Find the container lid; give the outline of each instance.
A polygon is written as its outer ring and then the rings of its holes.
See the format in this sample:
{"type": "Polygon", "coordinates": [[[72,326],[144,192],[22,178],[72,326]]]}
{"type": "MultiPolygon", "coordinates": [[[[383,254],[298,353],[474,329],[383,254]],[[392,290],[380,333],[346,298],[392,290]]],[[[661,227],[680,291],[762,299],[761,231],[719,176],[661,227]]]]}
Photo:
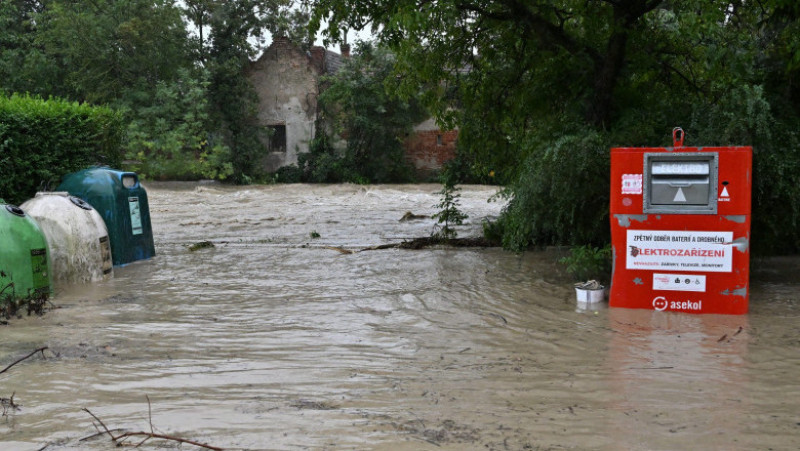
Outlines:
{"type": "Polygon", "coordinates": [[[78,197],[70,195],[70,193],[65,191],[52,191],[50,192],[37,192],[35,196],[37,198],[52,196],[65,197],[69,199],[73,204],[85,210],[93,210],[93,207],[88,203],[82,199],[78,197]]]}
{"type": "Polygon", "coordinates": [[[25,212],[20,208],[14,205],[6,204],[5,206],[6,210],[15,215],[20,217],[24,217],[25,216],[25,212]]]}
{"type": "Polygon", "coordinates": [[[69,196],[69,200],[74,204],[80,208],[86,210],[93,210],[93,207],[82,199],[74,196],[69,196]]]}
{"type": "Polygon", "coordinates": [[[35,196],[35,197],[54,196],[58,196],[65,197],[69,196],[69,193],[65,191],[44,191],[40,192],[37,192],[35,196]]]}

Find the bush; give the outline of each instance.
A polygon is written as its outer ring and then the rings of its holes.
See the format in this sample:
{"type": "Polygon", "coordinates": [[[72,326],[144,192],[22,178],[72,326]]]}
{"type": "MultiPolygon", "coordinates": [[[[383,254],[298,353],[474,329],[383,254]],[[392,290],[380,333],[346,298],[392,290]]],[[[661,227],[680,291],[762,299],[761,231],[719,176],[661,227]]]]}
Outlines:
{"type": "Polygon", "coordinates": [[[177,180],[202,178],[224,180],[234,173],[230,148],[224,143],[221,136],[207,133],[209,121],[208,114],[207,83],[202,72],[196,79],[189,71],[179,70],[180,80],[172,82],[158,82],[151,105],[124,108],[127,125],[127,138],[124,143],[127,159],[133,161],[128,169],[138,172],[140,176],[148,178],[177,180]]]}
{"type": "Polygon", "coordinates": [[[281,167],[275,172],[274,177],[274,182],[279,183],[301,183],[303,174],[299,167],[295,165],[290,165],[281,167]]]}
{"type": "Polygon", "coordinates": [[[602,283],[606,283],[610,282],[611,271],[612,267],[612,249],[609,244],[601,248],[586,245],[573,247],[570,251],[570,255],[559,259],[559,263],[566,265],[566,271],[573,277],[575,281],[583,281],[596,280],[602,283]]]}
{"type": "Polygon", "coordinates": [[[320,136],[312,140],[310,144],[308,153],[301,153],[298,157],[298,166],[301,173],[301,178],[303,182],[317,183],[337,183],[354,181],[352,170],[344,157],[340,156],[331,143],[329,138],[324,134],[320,134],[320,136]]]}
{"type": "Polygon", "coordinates": [[[696,135],[690,145],[753,145],[752,207],[751,212],[751,248],[753,253],[761,255],[790,254],[800,252],[800,197],[800,143],[800,118],[792,116],[786,108],[782,109],[783,116],[776,118],[761,86],[742,86],[726,92],[717,103],[696,107],[692,115],[692,129],[696,135]]]}
{"type": "Polygon", "coordinates": [[[592,244],[602,246],[610,241],[609,211],[609,143],[597,131],[579,130],[548,141],[533,144],[524,163],[519,179],[511,188],[513,196],[496,225],[491,228],[494,234],[501,234],[504,248],[520,252],[528,247],[555,244],[592,244]]]}
{"type": "Polygon", "coordinates": [[[63,175],[97,164],[119,165],[121,161],[120,149],[123,127],[120,115],[108,108],[92,106],[55,99],[43,100],[39,98],[14,94],[9,97],[0,95],[0,191],[0,197],[12,203],[20,203],[34,195],[36,191],[58,186],[63,175]]]}

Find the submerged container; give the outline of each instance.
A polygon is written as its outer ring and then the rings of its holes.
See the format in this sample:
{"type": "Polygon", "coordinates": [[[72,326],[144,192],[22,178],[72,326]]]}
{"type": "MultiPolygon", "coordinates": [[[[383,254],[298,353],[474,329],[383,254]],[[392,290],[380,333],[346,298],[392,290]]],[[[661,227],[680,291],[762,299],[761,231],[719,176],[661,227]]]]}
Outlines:
{"type": "Polygon", "coordinates": [[[110,278],[113,274],[112,259],[109,236],[105,223],[96,210],[84,200],[70,195],[66,192],[39,192],[34,198],[27,201],[20,206],[26,213],[35,219],[47,239],[51,258],[51,270],[54,280],[76,283],[94,282],[110,278]]]}
{"type": "Polygon", "coordinates": [[[595,280],[591,280],[586,282],[576,283],[574,286],[576,292],[577,302],[580,304],[593,304],[602,302],[605,296],[605,287],[595,280]]]}
{"type": "Polygon", "coordinates": [[[57,191],[65,191],[89,203],[99,213],[107,228],[110,240],[113,265],[118,266],[140,260],[148,259],[155,255],[155,251],[146,190],[139,183],[138,174],[111,169],[107,167],[94,167],[65,176],[57,191]]]}
{"type": "Polygon", "coordinates": [[[9,316],[16,313],[18,308],[27,305],[28,312],[41,310],[51,293],[51,277],[49,267],[49,256],[46,239],[35,220],[18,207],[6,203],[0,199],[0,316],[9,316]]]}

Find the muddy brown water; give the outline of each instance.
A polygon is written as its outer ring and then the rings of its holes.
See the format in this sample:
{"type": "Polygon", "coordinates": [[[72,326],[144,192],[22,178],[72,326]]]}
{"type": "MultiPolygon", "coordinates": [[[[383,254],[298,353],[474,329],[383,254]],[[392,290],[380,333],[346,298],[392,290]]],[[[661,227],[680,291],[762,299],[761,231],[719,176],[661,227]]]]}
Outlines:
{"type": "MultiPolygon", "coordinates": [[[[800,434],[800,258],[759,260],[754,266],[749,315],[685,315],[598,307],[590,311],[578,309],[569,282],[556,263],[559,251],[514,254],[495,249],[376,250],[343,254],[333,247],[352,250],[429,235],[435,220],[398,221],[408,211],[425,216],[435,212],[437,185],[389,186],[287,186],[241,187],[187,183],[153,183],[147,186],[158,257],[116,269],[114,280],[97,284],[56,287],[55,306],[46,316],[22,318],[0,328],[0,368],[42,345],[51,349],[22,362],[0,376],[0,397],[13,397],[21,408],[0,418],[0,450],[113,449],[107,436],[98,436],[87,408],[114,429],[158,432],[230,449],[353,449],[386,450],[497,449],[714,450],[798,449],[800,434]],[[207,239],[216,246],[191,252],[188,246],[207,239]]],[[[460,236],[479,235],[481,219],[498,215],[502,203],[486,203],[496,188],[471,186],[462,189],[461,205],[470,218],[459,230],[460,236]]],[[[174,448],[176,443],[151,440],[143,449],[174,448]]]]}

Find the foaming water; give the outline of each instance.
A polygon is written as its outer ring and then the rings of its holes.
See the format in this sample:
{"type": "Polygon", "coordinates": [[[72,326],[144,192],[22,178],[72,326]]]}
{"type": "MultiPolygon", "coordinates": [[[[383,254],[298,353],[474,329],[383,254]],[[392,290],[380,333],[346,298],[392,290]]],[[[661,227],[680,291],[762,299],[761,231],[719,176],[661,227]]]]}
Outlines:
{"type": "MultiPolygon", "coordinates": [[[[38,347],[49,346],[45,360],[34,356],[0,376],[0,398],[14,394],[22,409],[0,419],[0,449],[110,449],[109,438],[97,435],[86,407],[111,427],[137,431],[149,430],[148,397],[151,404],[153,426],[161,432],[231,449],[718,449],[723,450],[792,449],[800,432],[796,415],[800,408],[800,341],[796,333],[799,303],[796,258],[764,261],[754,273],[751,313],[745,316],[687,315],[599,307],[591,312],[576,308],[572,288],[556,263],[559,251],[514,254],[495,249],[361,250],[432,233],[435,220],[399,221],[406,212],[429,216],[435,212],[438,186],[285,185],[242,187],[180,183],[148,184],[157,257],[116,269],[114,279],[97,284],[56,287],[55,308],[42,317],[23,318],[1,328],[0,363],[3,367],[38,347]],[[215,246],[191,252],[189,245],[210,240],[215,246]]],[[[470,185],[461,191],[461,207],[470,217],[458,236],[478,236],[483,219],[498,215],[502,204],[486,202],[496,189],[470,185]]]]}

